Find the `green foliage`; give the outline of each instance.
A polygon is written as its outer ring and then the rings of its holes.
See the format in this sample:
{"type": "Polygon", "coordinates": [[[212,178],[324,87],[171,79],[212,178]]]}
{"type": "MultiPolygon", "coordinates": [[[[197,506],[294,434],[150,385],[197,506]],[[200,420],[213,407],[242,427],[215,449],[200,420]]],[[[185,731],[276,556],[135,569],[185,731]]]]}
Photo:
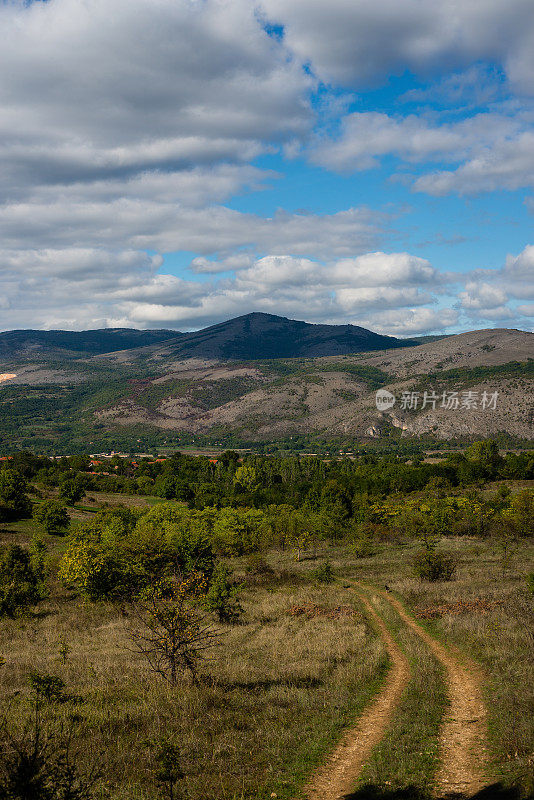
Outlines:
{"type": "Polygon", "coordinates": [[[129,598],[166,576],[177,571],[187,574],[194,570],[209,578],[213,569],[213,551],[207,532],[211,513],[195,512],[168,504],[160,504],[143,515],[126,511],[101,512],[71,534],[67,550],[60,564],[59,575],[64,584],[76,589],[93,600],[112,600],[129,598]]]}
{"type": "Polygon", "coordinates": [[[59,482],[59,496],[68,506],[72,506],[85,496],[85,490],[79,476],[74,477],[74,476],[67,475],[59,482]]]}
{"type": "Polygon", "coordinates": [[[29,551],[17,545],[12,545],[0,548],[0,616],[7,616],[14,617],[25,612],[40,601],[43,596],[42,572],[29,551]]]}
{"type": "Polygon", "coordinates": [[[327,561],[323,564],[319,566],[311,572],[311,577],[320,582],[331,584],[335,579],[335,575],[331,563],[327,561]]]}
{"type": "Polygon", "coordinates": [[[223,508],[214,516],[213,527],[213,540],[216,551],[222,555],[229,556],[236,556],[254,552],[262,547],[267,527],[267,523],[264,512],[258,509],[246,508],[223,508]]]}
{"type": "Polygon", "coordinates": [[[527,490],[523,490],[513,495],[510,500],[509,508],[505,510],[503,516],[512,525],[517,536],[522,537],[532,536],[534,533],[534,492],[527,490]]]}
{"type": "Polygon", "coordinates": [[[18,472],[12,469],[8,468],[0,470],[0,519],[7,518],[17,519],[31,516],[31,504],[27,496],[29,487],[25,478],[18,472]]]}
{"type": "Polygon", "coordinates": [[[364,558],[369,557],[375,554],[377,548],[374,536],[374,529],[372,525],[368,523],[365,523],[356,525],[351,543],[351,553],[357,558],[364,558]]]}
{"type": "Polygon", "coordinates": [[[62,702],[65,698],[64,687],[65,689],[65,683],[60,677],[50,674],[35,672],[31,672],[28,678],[28,682],[33,692],[38,696],[50,702],[62,702]]]}
{"type": "Polygon", "coordinates": [[[56,535],[64,533],[69,524],[69,516],[67,510],[63,504],[53,500],[44,500],[35,510],[34,517],[43,527],[46,533],[50,535],[56,535]]]}
{"type": "Polygon", "coordinates": [[[236,471],[234,477],[234,484],[239,485],[245,492],[254,493],[260,486],[256,470],[253,466],[246,464],[242,464],[236,471]]]}
{"type": "Polygon", "coordinates": [[[221,622],[232,623],[236,622],[243,610],[238,600],[240,587],[235,584],[231,579],[231,571],[224,563],[220,563],[215,567],[206,597],[205,604],[206,609],[215,613],[221,622]]]}
{"type": "Polygon", "coordinates": [[[163,738],[157,745],[154,757],[157,766],[155,774],[155,778],[160,785],[164,796],[170,800],[178,800],[177,788],[176,784],[185,776],[180,766],[180,752],[179,747],[167,738],[163,738]]]}
{"type": "Polygon", "coordinates": [[[530,572],[526,577],[526,580],[527,586],[530,591],[530,592],[534,594],[534,572],[530,572]]]}
{"type": "Polygon", "coordinates": [[[443,553],[433,548],[424,548],[416,554],[413,560],[413,568],[416,576],[423,580],[434,582],[440,580],[447,581],[452,580],[456,569],[455,561],[453,557],[443,553]]]}

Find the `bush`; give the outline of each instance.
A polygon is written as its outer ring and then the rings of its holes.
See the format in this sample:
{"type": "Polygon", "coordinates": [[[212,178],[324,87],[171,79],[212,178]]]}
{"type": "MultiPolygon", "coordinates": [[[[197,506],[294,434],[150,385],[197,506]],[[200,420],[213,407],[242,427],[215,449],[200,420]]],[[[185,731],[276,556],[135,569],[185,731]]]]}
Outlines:
{"type": "Polygon", "coordinates": [[[24,612],[37,603],[44,596],[42,567],[38,558],[32,557],[32,553],[16,544],[0,549],[0,616],[8,616],[13,617],[24,612]]]}
{"type": "Polygon", "coordinates": [[[413,562],[414,573],[422,580],[435,581],[442,580],[447,581],[452,579],[456,569],[456,565],[454,559],[450,556],[433,549],[426,549],[419,551],[416,555],[413,562]]]}
{"type": "Polygon", "coordinates": [[[218,564],[215,569],[212,578],[206,597],[205,605],[208,611],[215,612],[220,622],[235,623],[243,610],[239,602],[238,598],[240,587],[235,584],[230,578],[231,573],[228,567],[223,564],[218,564]]]}
{"type": "Polygon", "coordinates": [[[69,524],[69,516],[64,505],[54,500],[47,500],[40,504],[35,510],[34,517],[44,528],[46,533],[50,535],[56,535],[64,533],[69,524]]]}
{"type": "Polygon", "coordinates": [[[162,792],[168,800],[177,800],[176,785],[184,776],[183,772],[180,765],[180,751],[177,745],[167,738],[163,738],[158,744],[154,757],[157,765],[157,769],[155,775],[156,779],[161,786],[162,792]]]}
{"type": "Polygon", "coordinates": [[[69,546],[60,564],[59,576],[65,585],[77,589],[93,600],[122,600],[134,596],[157,581],[177,571],[184,574],[195,571],[210,579],[213,569],[213,555],[211,545],[205,534],[203,522],[185,510],[190,518],[182,519],[181,509],[176,509],[176,522],[172,516],[175,512],[173,507],[162,508],[156,507],[141,517],[124,512],[113,511],[99,514],[92,520],[73,532],[69,541],[69,546]]]}
{"type": "Polygon", "coordinates": [[[17,730],[5,718],[0,721],[0,798],[7,800],[90,800],[95,797],[95,787],[101,776],[100,768],[96,764],[86,772],[79,768],[82,738],[79,721],[73,717],[65,721],[55,719],[44,713],[40,696],[35,692],[30,714],[17,730]]]}
{"type": "Polygon", "coordinates": [[[61,480],[59,486],[59,496],[61,500],[64,500],[67,505],[72,506],[85,496],[85,489],[79,476],[74,477],[70,476],[67,476],[61,480]]]}
{"type": "Polygon", "coordinates": [[[323,583],[332,583],[334,580],[334,572],[331,564],[328,561],[323,564],[311,572],[312,577],[316,580],[323,583]]]}
{"type": "Polygon", "coordinates": [[[35,695],[44,699],[50,702],[62,702],[66,697],[64,692],[65,684],[63,680],[59,677],[54,675],[36,672],[31,672],[28,678],[28,682],[35,695]]]}
{"type": "Polygon", "coordinates": [[[17,518],[31,517],[32,506],[27,496],[28,484],[25,478],[16,471],[11,469],[2,469],[0,472],[0,519],[5,518],[17,518]]]}

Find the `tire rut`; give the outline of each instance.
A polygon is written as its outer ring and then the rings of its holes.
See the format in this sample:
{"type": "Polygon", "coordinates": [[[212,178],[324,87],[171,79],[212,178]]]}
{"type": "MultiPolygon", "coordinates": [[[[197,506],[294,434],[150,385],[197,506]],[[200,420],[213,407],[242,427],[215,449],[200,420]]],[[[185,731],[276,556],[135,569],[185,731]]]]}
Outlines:
{"type": "Polygon", "coordinates": [[[486,740],[486,709],[483,701],[481,686],[483,681],[482,670],[475,664],[469,662],[469,668],[463,665],[464,658],[443,646],[409,615],[400,602],[389,594],[373,587],[374,591],[393,606],[403,620],[428,646],[446,669],[446,680],[450,706],[443,722],[440,738],[440,766],[436,774],[435,793],[439,798],[471,797],[488,785],[487,770],[488,756],[486,740]]]}
{"type": "Polygon", "coordinates": [[[367,612],[379,630],[391,662],[391,667],[388,672],[385,685],[378,696],[364,711],[353,728],[346,732],[341,742],[336,748],[326,763],[312,778],[304,788],[304,796],[310,800],[341,800],[352,792],[364,766],[373,749],[381,740],[390,722],[410,675],[410,669],[408,660],[389,632],[383,620],[374,609],[366,596],[357,591],[359,598],[364,605],[367,612]]]}

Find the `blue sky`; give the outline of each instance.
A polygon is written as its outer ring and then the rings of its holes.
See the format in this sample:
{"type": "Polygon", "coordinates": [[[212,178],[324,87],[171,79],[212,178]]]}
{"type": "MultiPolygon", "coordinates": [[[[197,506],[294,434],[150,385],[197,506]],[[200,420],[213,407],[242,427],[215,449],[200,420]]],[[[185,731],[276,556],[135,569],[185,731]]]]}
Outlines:
{"type": "Polygon", "coordinates": [[[534,4],[528,0],[499,0],[429,3],[425,0],[205,0],[48,0],[44,4],[0,0],[0,328],[168,327],[194,329],[255,310],[316,322],[352,323],[400,336],[494,327],[532,328],[534,312],[534,4]]]}

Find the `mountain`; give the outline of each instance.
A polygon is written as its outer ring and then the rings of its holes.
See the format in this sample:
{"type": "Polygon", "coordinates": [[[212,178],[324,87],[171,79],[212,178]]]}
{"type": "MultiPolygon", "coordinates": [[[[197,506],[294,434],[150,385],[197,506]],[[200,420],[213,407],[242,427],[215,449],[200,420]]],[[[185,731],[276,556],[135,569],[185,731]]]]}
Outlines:
{"type": "Polygon", "coordinates": [[[380,336],[355,326],[316,326],[272,316],[252,314],[193,334],[155,333],[172,338],[127,350],[74,357],[70,350],[62,361],[45,350],[19,362],[0,358],[0,451],[7,452],[21,446],[44,452],[75,452],[110,448],[134,450],[166,443],[179,448],[186,441],[219,441],[231,446],[253,442],[291,441],[290,437],[318,437],[322,440],[369,441],[424,436],[431,439],[465,439],[507,435],[517,440],[534,439],[534,334],[511,329],[474,331],[416,344],[380,336]],[[395,405],[377,410],[375,394],[380,387],[395,396],[395,405]],[[404,407],[402,396],[413,391],[420,401],[415,407],[404,407]],[[460,400],[456,407],[443,407],[442,398],[453,394],[460,400]],[[421,404],[425,392],[438,400],[433,404],[421,404]],[[483,399],[495,394],[499,400],[492,408],[483,399]],[[460,406],[465,396],[477,400],[460,406]],[[328,347],[335,355],[318,355],[328,347]],[[356,347],[369,349],[354,353],[356,347]]]}
{"type": "Polygon", "coordinates": [[[49,330],[13,330],[0,333],[0,358],[11,360],[11,359],[41,356],[66,356],[70,353],[77,355],[84,354],[100,354],[145,346],[181,336],[180,332],[169,330],[141,330],[121,328],[102,329],[81,331],[49,330]]]}
{"type": "Polygon", "coordinates": [[[364,328],[352,325],[316,325],[263,313],[251,313],[194,332],[186,333],[170,330],[103,329],[82,331],[62,331],[16,330],[0,333],[0,358],[8,360],[39,357],[51,358],[86,355],[99,355],[148,348],[140,353],[143,357],[151,354],[155,356],[168,355],[183,358],[209,358],[238,360],[290,357],[310,357],[378,350],[416,344],[415,340],[402,340],[377,334],[364,328]]]}
{"type": "Polygon", "coordinates": [[[277,439],[297,434],[321,434],[327,436],[351,436],[357,439],[378,438],[395,434],[404,436],[421,435],[442,438],[494,435],[502,433],[529,439],[534,435],[532,404],[534,369],[534,334],[514,330],[496,329],[455,335],[415,347],[359,354],[272,361],[222,361],[201,359],[178,359],[170,353],[166,362],[159,347],[158,378],[135,384],[127,397],[97,412],[98,422],[107,426],[124,428],[143,425],[167,431],[183,431],[191,434],[218,435],[235,433],[247,441],[277,439]],[[443,393],[456,392],[461,403],[464,392],[472,392],[477,401],[476,407],[445,409],[440,404],[443,393]],[[382,386],[396,397],[395,406],[384,411],[376,408],[375,393],[382,386]],[[418,408],[402,408],[401,398],[404,392],[416,392],[419,397],[418,408]],[[484,391],[488,397],[497,391],[499,401],[495,409],[481,408],[484,391]],[[435,408],[421,406],[424,391],[440,398],[435,408]]]}
{"type": "Polygon", "coordinates": [[[378,334],[356,325],[335,325],[313,324],[264,313],[251,313],[190,333],[182,334],[175,340],[171,340],[158,347],[146,348],[144,354],[159,358],[169,357],[178,358],[200,358],[238,360],[251,360],[281,358],[315,357],[372,351],[411,346],[417,343],[413,340],[404,340],[378,334]]]}

